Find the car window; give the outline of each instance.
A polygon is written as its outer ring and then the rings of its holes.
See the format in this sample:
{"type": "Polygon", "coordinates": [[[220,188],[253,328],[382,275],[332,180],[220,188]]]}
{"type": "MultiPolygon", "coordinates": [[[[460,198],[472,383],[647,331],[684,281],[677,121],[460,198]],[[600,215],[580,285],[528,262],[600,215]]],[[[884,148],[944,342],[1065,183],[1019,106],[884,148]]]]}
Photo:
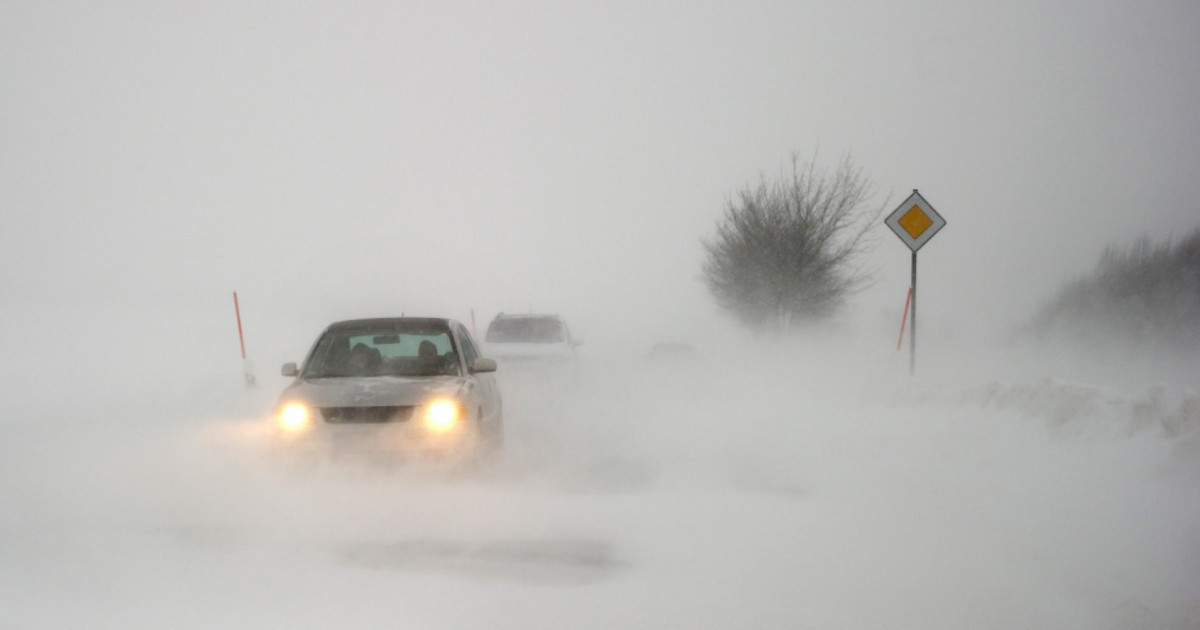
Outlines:
{"type": "Polygon", "coordinates": [[[460,343],[462,347],[462,351],[467,365],[471,366],[479,354],[475,346],[474,341],[465,329],[459,327],[458,331],[460,343]]]}
{"type": "Polygon", "coordinates": [[[559,319],[555,317],[506,317],[493,320],[489,326],[485,336],[485,341],[499,343],[559,343],[565,341],[564,327],[559,319]]]}
{"type": "Polygon", "coordinates": [[[327,332],[320,340],[309,363],[305,368],[304,376],[310,378],[323,378],[373,376],[414,376],[455,375],[459,373],[457,360],[448,331],[412,331],[396,332],[372,330],[327,332]]]}
{"type": "Polygon", "coordinates": [[[432,342],[439,354],[451,351],[452,347],[450,336],[444,332],[424,333],[383,334],[372,332],[363,334],[351,335],[349,341],[351,347],[357,344],[362,343],[379,350],[383,358],[419,356],[420,344],[424,341],[432,342]]]}

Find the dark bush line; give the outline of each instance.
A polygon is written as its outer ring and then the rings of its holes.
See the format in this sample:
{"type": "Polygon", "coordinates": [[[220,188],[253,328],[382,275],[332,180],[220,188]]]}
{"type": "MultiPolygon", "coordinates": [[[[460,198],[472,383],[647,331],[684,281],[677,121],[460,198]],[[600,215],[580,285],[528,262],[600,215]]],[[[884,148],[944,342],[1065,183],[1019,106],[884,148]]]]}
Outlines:
{"type": "Polygon", "coordinates": [[[1040,340],[1071,339],[1077,340],[1108,339],[1115,341],[1153,342],[1200,347],[1200,227],[1177,243],[1168,242],[1155,244],[1144,237],[1126,248],[1108,245],[1091,274],[1064,284],[1055,296],[1041,307],[1032,319],[1028,329],[1040,340]]]}

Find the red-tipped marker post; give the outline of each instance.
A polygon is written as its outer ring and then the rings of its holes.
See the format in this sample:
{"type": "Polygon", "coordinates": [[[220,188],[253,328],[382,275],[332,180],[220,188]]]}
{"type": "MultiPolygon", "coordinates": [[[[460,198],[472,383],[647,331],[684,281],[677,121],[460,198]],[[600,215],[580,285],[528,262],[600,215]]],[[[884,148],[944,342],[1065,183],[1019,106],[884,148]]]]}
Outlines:
{"type": "Polygon", "coordinates": [[[901,351],[904,334],[904,330],[907,323],[910,303],[913,291],[913,289],[910,285],[909,291],[908,289],[902,320],[897,347],[897,352],[901,351]]]}
{"type": "Polygon", "coordinates": [[[233,296],[241,353],[243,361],[244,377],[247,387],[254,387],[256,383],[251,364],[247,358],[245,349],[244,338],[237,293],[235,289],[233,296]]]}

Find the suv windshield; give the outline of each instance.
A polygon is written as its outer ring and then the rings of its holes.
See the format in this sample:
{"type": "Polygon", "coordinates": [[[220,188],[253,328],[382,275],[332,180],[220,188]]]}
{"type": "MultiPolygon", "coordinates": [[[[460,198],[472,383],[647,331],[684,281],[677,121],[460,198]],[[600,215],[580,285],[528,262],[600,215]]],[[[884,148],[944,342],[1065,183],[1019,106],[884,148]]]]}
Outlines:
{"type": "Polygon", "coordinates": [[[493,320],[489,326],[485,338],[485,342],[502,343],[556,343],[565,341],[563,325],[557,317],[536,316],[538,317],[506,317],[493,320]]]}
{"type": "Polygon", "coordinates": [[[342,330],[326,333],[318,343],[304,371],[304,378],[321,378],[375,376],[416,376],[459,375],[457,358],[450,335],[445,331],[421,331],[409,330],[399,332],[377,330],[342,330]]]}

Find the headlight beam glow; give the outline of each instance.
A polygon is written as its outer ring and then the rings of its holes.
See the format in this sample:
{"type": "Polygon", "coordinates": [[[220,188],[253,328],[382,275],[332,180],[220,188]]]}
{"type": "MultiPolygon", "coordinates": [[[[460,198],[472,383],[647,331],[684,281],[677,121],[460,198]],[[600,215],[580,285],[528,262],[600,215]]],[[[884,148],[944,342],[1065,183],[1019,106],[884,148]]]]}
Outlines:
{"type": "Polygon", "coordinates": [[[307,406],[302,403],[297,403],[293,402],[285,405],[281,410],[278,417],[280,426],[287,431],[299,431],[305,429],[309,423],[311,414],[307,406]]]}
{"type": "Polygon", "coordinates": [[[456,402],[449,400],[437,400],[430,404],[427,409],[425,415],[425,423],[426,427],[435,432],[445,432],[453,428],[459,419],[460,415],[460,407],[456,402]]]}

